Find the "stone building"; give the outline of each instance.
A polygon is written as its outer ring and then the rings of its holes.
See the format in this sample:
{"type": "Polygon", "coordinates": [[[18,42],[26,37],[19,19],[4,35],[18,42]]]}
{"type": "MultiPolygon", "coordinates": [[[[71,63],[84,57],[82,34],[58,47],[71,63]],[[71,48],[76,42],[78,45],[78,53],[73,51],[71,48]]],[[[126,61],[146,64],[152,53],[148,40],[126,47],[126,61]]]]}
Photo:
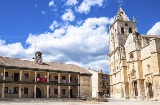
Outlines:
{"type": "Polygon", "coordinates": [[[110,78],[110,87],[111,97],[129,99],[138,99],[142,100],[147,99],[156,99],[160,100],[160,36],[158,35],[147,35],[139,34],[139,33],[136,27],[136,21],[135,17],[131,22],[128,17],[121,7],[120,7],[116,16],[116,20],[115,21],[110,27],[110,31],[109,48],[110,53],[108,54],[109,58],[110,78]]]}
{"type": "Polygon", "coordinates": [[[92,74],[85,69],[76,65],[52,62],[43,62],[42,57],[42,53],[40,52],[36,52],[34,59],[34,61],[24,60],[17,58],[4,57],[0,56],[0,98],[73,98],[80,95],[77,94],[83,94],[88,97],[91,97],[92,93],[91,89],[92,85],[91,80],[91,76],[92,74]]]}
{"type": "Polygon", "coordinates": [[[99,71],[89,69],[87,70],[93,74],[92,77],[92,97],[95,98],[99,98],[104,96],[105,97],[109,97],[110,95],[110,87],[109,82],[110,84],[109,75],[103,72],[101,71],[103,70],[99,71]]]}

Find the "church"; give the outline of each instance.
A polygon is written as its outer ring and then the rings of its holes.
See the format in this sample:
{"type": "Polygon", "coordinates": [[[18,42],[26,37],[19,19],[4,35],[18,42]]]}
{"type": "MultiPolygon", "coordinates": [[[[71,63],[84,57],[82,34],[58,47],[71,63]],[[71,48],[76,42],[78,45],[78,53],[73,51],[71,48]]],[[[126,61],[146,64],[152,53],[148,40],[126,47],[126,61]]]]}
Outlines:
{"type": "Polygon", "coordinates": [[[160,100],[160,35],[144,35],[139,33],[136,27],[136,20],[134,17],[132,22],[122,8],[123,7],[120,7],[117,14],[116,13],[115,21],[110,27],[109,48],[109,55],[108,53],[109,58],[110,80],[110,93],[111,97],[116,98],[127,99],[148,100],[160,100]]]}

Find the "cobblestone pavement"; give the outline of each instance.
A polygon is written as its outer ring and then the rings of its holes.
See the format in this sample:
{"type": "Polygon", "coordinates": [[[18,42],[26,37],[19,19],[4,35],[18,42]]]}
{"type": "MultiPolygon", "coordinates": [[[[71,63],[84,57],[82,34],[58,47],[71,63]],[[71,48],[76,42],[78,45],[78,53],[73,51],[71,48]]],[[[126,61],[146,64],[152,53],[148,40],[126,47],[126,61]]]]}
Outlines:
{"type": "Polygon", "coordinates": [[[1,99],[0,101],[0,105],[160,105],[160,101],[141,101],[131,100],[133,101],[127,100],[128,101],[120,100],[110,100],[107,102],[101,102],[87,101],[83,101],[72,99],[73,100],[65,99],[58,99],[60,100],[52,99],[47,100],[49,99],[1,99]]]}

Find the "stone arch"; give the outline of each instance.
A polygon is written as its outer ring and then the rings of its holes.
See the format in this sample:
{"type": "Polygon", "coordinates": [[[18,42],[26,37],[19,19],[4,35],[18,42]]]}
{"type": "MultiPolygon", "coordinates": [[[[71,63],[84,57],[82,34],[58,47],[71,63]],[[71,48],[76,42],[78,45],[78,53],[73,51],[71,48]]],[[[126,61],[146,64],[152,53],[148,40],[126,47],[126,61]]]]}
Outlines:
{"type": "MultiPolygon", "coordinates": [[[[36,88],[36,92],[38,92],[38,95],[37,93],[36,98],[44,98],[44,89],[39,85],[37,85],[36,88]]],[[[34,97],[34,85],[32,89],[31,90],[33,99],[34,97]]]]}

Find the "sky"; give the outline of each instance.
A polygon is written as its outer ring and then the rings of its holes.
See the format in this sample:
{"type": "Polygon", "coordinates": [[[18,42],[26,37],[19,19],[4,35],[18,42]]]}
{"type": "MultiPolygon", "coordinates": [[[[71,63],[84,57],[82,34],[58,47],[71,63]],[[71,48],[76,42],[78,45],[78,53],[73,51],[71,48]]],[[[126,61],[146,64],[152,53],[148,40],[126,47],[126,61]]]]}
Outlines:
{"type": "Polygon", "coordinates": [[[160,35],[160,0],[0,0],[0,56],[12,57],[17,58],[32,60],[34,56],[35,51],[39,51],[43,53],[42,57],[44,62],[57,62],[71,64],[75,64],[87,69],[89,67],[94,70],[102,70],[105,72],[109,73],[108,63],[109,63],[107,54],[109,54],[108,45],[109,31],[108,29],[110,24],[114,22],[117,11],[118,13],[119,1],[123,9],[130,19],[131,21],[135,16],[137,21],[137,26],[139,33],[143,34],[160,35]]]}

